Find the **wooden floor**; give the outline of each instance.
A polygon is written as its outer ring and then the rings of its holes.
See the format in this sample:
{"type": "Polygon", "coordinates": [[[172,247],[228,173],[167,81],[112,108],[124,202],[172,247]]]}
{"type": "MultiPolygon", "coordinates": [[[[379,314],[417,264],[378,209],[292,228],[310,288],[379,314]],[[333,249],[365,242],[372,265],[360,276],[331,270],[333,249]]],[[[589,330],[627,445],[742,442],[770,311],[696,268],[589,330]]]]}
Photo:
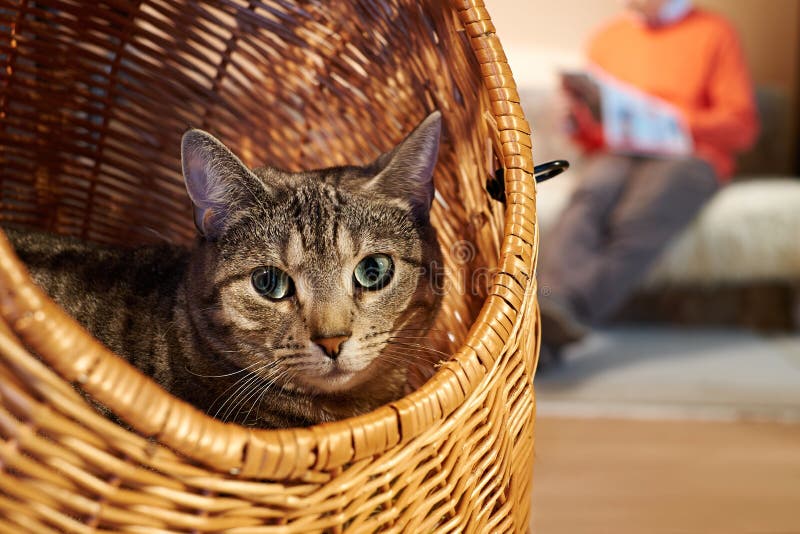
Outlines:
{"type": "Polygon", "coordinates": [[[800,426],[769,423],[665,422],[551,418],[540,417],[536,424],[536,456],[533,503],[533,533],[538,534],[647,534],[651,533],[754,534],[800,534],[800,426]]]}

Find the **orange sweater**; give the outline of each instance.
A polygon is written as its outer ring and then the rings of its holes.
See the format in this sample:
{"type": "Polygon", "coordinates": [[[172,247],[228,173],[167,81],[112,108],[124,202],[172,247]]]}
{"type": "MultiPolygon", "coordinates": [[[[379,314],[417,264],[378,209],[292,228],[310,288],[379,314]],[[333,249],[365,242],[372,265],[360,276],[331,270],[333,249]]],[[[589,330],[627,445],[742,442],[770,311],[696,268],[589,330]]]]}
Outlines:
{"type": "Polygon", "coordinates": [[[750,78],[736,32],[726,20],[719,16],[696,8],[681,21],[662,27],[650,27],[630,15],[619,16],[601,29],[590,42],[588,52],[590,61],[613,76],[671,103],[684,113],[694,139],[695,154],[711,163],[722,181],[728,179],[734,172],[734,155],[752,145],[758,130],[758,121],[750,78]]]}

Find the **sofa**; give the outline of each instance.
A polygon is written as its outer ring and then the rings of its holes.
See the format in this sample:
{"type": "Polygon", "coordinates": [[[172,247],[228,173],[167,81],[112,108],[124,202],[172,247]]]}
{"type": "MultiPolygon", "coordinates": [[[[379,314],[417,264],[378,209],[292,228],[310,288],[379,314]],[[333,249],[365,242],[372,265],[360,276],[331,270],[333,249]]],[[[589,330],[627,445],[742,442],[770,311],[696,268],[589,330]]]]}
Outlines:
{"type": "MultiPolygon", "coordinates": [[[[703,209],[695,221],[670,244],[620,315],[619,320],[667,322],[688,325],[717,325],[745,327],[765,331],[788,331],[800,329],[800,179],[785,172],[791,153],[787,118],[788,99],[778,91],[759,87],[757,97],[762,127],[757,143],[740,161],[739,172],[732,182],[721,189],[703,209]]],[[[564,105],[555,89],[523,88],[520,99],[533,128],[534,160],[539,163],[553,159],[568,159],[573,166],[565,174],[538,186],[537,212],[541,230],[544,237],[568,201],[573,186],[580,178],[584,157],[563,132],[561,120],[564,105]]]]}

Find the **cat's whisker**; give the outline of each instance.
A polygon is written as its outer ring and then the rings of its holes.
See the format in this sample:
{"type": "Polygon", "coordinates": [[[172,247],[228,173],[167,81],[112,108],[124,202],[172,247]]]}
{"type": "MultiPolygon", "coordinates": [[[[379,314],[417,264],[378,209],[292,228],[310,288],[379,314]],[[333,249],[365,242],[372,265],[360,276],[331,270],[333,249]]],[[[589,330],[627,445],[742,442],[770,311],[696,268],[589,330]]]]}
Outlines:
{"type": "Polygon", "coordinates": [[[257,390],[263,381],[259,375],[253,374],[235,393],[229,400],[230,404],[221,417],[223,421],[227,421],[238,413],[237,409],[253,390],[257,390]]]}
{"type": "Polygon", "coordinates": [[[255,373],[259,372],[275,362],[261,362],[262,366],[248,374],[238,379],[218,396],[209,407],[208,411],[209,413],[220,399],[225,399],[223,403],[214,415],[214,417],[218,417],[219,414],[225,406],[236,394],[244,385],[248,383],[255,374],[255,373]],[[227,393],[233,389],[234,390],[234,394],[226,396],[227,393]]]}
{"type": "Polygon", "coordinates": [[[445,330],[433,328],[423,327],[416,327],[412,328],[404,327],[398,328],[391,328],[384,331],[374,332],[370,332],[370,335],[390,334],[392,333],[408,331],[418,331],[433,332],[437,331],[446,332],[445,330]]]}
{"type": "Polygon", "coordinates": [[[409,333],[423,333],[429,335],[422,336],[420,337],[431,338],[438,334],[447,335],[448,331],[441,329],[417,328],[402,328],[400,329],[394,329],[378,332],[371,332],[361,338],[364,339],[369,339],[383,335],[392,334],[390,335],[409,333]]]}
{"type": "Polygon", "coordinates": [[[432,355],[423,353],[421,354],[414,354],[399,350],[387,350],[385,349],[378,354],[382,355],[384,354],[392,356],[402,356],[404,361],[411,361],[427,363],[439,358],[432,355]]]}
{"type": "MultiPolygon", "coordinates": [[[[284,380],[291,383],[298,374],[299,373],[293,373],[288,369],[284,369],[282,372],[266,381],[262,384],[262,388],[256,400],[251,405],[245,417],[245,421],[249,418],[250,414],[254,408],[258,407],[259,410],[264,398],[272,386],[274,385],[279,381],[284,380]]],[[[252,395],[248,399],[256,396],[252,395]]],[[[241,404],[245,404],[246,400],[241,404]]]]}
{"type": "MultiPolygon", "coordinates": [[[[262,381],[254,388],[252,393],[245,398],[240,402],[240,406],[244,407],[250,399],[256,398],[261,399],[266,393],[270,387],[284,376],[288,374],[288,370],[282,370],[277,376],[268,381],[262,381]]],[[[254,407],[259,402],[257,401],[251,404],[243,420],[243,423],[247,421],[254,407]]]]}
{"type": "MultiPolygon", "coordinates": [[[[242,368],[238,370],[230,373],[217,375],[206,375],[194,372],[188,366],[188,364],[185,365],[185,370],[192,375],[197,377],[206,378],[220,378],[233,376],[237,374],[245,372],[262,362],[256,362],[246,367],[242,368]]],[[[223,352],[240,352],[238,351],[220,351],[223,352]]]]}
{"type": "Polygon", "coordinates": [[[436,351],[430,347],[420,346],[419,347],[415,346],[402,345],[398,343],[394,342],[386,342],[384,345],[384,349],[391,349],[415,353],[436,353],[436,351]]]}
{"type": "Polygon", "coordinates": [[[226,388],[212,404],[209,408],[210,410],[216,402],[221,398],[225,396],[226,393],[232,389],[234,389],[240,385],[243,381],[247,380],[250,375],[246,373],[244,376],[240,377],[226,388]]]}
{"type": "Polygon", "coordinates": [[[432,343],[436,342],[440,342],[443,340],[440,338],[435,338],[429,335],[419,335],[419,333],[412,332],[404,333],[397,333],[387,336],[387,339],[406,339],[421,340],[425,340],[432,343]]]}
{"type": "Polygon", "coordinates": [[[418,340],[427,340],[431,339],[427,336],[408,336],[404,335],[402,336],[391,336],[387,338],[387,339],[418,340]]]}
{"type": "Polygon", "coordinates": [[[386,351],[381,353],[401,358],[402,362],[411,363],[427,366],[442,361],[442,358],[433,354],[413,354],[406,352],[396,352],[386,351]]]}
{"type": "Polygon", "coordinates": [[[427,369],[433,362],[430,360],[424,360],[418,361],[391,355],[382,355],[378,357],[378,361],[386,362],[391,366],[402,366],[408,368],[421,366],[427,369]]]}
{"type": "MultiPolygon", "coordinates": [[[[363,350],[373,349],[377,347],[381,347],[381,350],[386,350],[395,344],[395,350],[401,350],[406,352],[411,351],[418,353],[422,353],[427,356],[427,352],[436,351],[432,348],[417,344],[419,346],[400,346],[400,342],[396,342],[393,340],[386,340],[363,346],[363,350]]],[[[426,356],[425,360],[429,362],[431,358],[427,357],[426,356]]]]}
{"type": "Polygon", "coordinates": [[[391,365],[401,365],[410,368],[415,367],[427,371],[434,370],[443,362],[437,358],[409,358],[409,355],[400,353],[396,354],[391,352],[382,354],[378,357],[379,361],[387,362],[391,365]]]}
{"type": "Polygon", "coordinates": [[[216,400],[224,399],[222,403],[217,410],[214,415],[215,418],[219,418],[225,422],[229,404],[235,401],[241,391],[249,387],[253,380],[253,375],[249,375],[236,382],[237,386],[232,395],[221,394],[216,400]]]}
{"type": "MultiPolygon", "coordinates": [[[[256,390],[255,394],[256,398],[247,411],[244,416],[242,421],[242,425],[246,425],[254,408],[259,407],[262,399],[270,387],[264,385],[261,390],[256,390]]],[[[258,410],[256,410],[256,420],[258,417],[258,410]]]]}
{"type": "Polygon", "coordinates": [[[247,394],[251,389],[251,388],[257,384],[257,381],[252,381],[247,384],[247,386],[238,393],[237,396],[230,399],[231,401],[229,405],[224,412],[219,418],[224,422],[234,422],[236,413],[236,409],[239,403],[240,397],[247,394]]]}
{"type": "Polygon", "coordinates": [[[414,355],[410,355],[406,353],[392,351],[390,350],[385,350],[378,352],[376,358],[386,359],[394,361],[406,361],[410,357],[419,358],[419,356],[414,355]]]}
{"type": "Polygon", "coordinates": [[[395,343],[393,344],[405,343],[409,347],[416,346],[414,347],[435,351],[441,354],[450,356],[451,354],[438,349],[436,344],[430,342],[429,338],[421,337],[394,337],[386,339],[386,343],[395,343]]]}
{"type": "Polygon", "coordinates": [[[398,341],[394,339],[389,339],[391,340],[387,340],[387,344],[391,344],[404,347],[410,348],[418,348],[431,351],[449,358],[452,355],[443,351],[431,347],[427,347],[421,344],[417,343],[409,343],[401,341],[398,341]]]}
{"type": "Polygon", "coordinates": [[[291,373],[291,369],[285,369],[282,373],[272,379],[265,384],[258,399],[252,404],[246,416],[247,418],[254,407],[258,406],[260,408],[264,398],[272,386],[281,380],[291,383],[297,375],[299,373],[291,373]]]}

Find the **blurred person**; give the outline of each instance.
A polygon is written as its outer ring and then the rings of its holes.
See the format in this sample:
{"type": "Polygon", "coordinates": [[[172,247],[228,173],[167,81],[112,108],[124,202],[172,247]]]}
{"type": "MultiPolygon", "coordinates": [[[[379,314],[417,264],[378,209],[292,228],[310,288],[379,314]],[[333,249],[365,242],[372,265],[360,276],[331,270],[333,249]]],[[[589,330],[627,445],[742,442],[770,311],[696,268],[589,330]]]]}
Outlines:
{"type": "Polygon", "coordinates": [[[695,217],[704,203],[733,175],[735,154],[748,148],[754,142],[758,128],[752,84],[735,29],[721,15],[693,6],[689,0],[627,0],[626,11],[601,27],[587,45],[590,66],[675,107],[692,139],[691,155],[676,157],[616,154],[603,146],[602,132],[586,102],[572,100],[571,115],[577,141],[593,155],[559,221],[545,238],[539,269],[540,302],[542,314],[543,353],[557,354],[562,346],[581,339],[593,326],[609,321],[620,309],[669,242],[695,217]]]}

